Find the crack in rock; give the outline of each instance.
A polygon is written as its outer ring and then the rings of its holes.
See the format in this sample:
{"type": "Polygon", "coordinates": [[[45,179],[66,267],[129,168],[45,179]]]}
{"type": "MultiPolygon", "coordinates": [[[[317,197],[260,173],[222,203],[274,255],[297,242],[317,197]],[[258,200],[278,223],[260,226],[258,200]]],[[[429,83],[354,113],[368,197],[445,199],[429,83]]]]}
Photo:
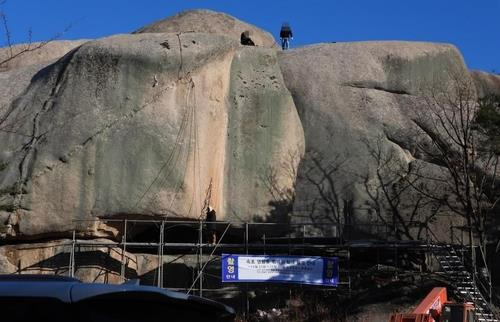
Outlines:
{"type": "Polygon", "coordinates": [[[78,50],[77,48],[65,57],[56,79],[55,83],[48,97],[43,104],[41,109],[37,112],[33,118],[32,132],[30,136],[31,137],[28,143],[22,149],[26,151],[19,164],[19,177],[17,181],[17,190],[14,202],[14,209],[19,209],[21,205],[23,195],[22,191],[27,182],[29,175],[29,166],[34,160],[36,153],[36,145],[42,140],[43,136],[39,134],[39,120],[41,116],[53,106],[53,99],[58,96],[60,90],[67,70],[74,55],[78,50]]]}
{"type": "Polygon", "coordinates": [[[354,82],[350,83],[344,83],[340,86],[362,89],[369,89],[386,92],[388,93],[400,95],[412,95],[412,94],[408,92],[403,90],[391,89],[386,88],[379,85],[373,84],[369,84],[362,82],[354,82]]]}
{"type": "Polygon", "coordinates": [[[50,168],[46,168],[33,176],[34,180],[46,174],[55,170],[61,166],[69,162],[71,157],[72,157],[77,153],[83,150],[92,140],[111,129],[122,122],[130,119],[136,116],[140,112],[149,106],[157,101],[164,93],[172,88],[172,85],[167,85],[162,89],[155,94],[151,99],[139,107],[134,109],[101,128],[82,141],[82,142],[71,149],[64,156],[59,159],[59,163],[55,165],[51,165],[50,168]]]}

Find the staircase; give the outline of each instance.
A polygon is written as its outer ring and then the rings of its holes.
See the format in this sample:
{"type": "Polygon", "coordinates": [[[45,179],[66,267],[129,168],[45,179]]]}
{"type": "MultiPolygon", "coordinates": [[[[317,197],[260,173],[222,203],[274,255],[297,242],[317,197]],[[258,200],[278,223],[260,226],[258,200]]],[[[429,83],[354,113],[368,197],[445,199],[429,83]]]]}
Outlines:
{"type": "Polygon", "coordinates": [[[437,258],[446,277],[451,283],[457,296],[461,298],[465,302],[470,302],[474,303],[475,309],[475,313],[477,321],[486,322],[499,322],[500,320],[495,317],[491,310],[490,305],[486,299],[489,295],[484,296],[487,292],[481,292],[475,279],[472,273],[468,270],[464,264],[463,258],[452,245],[441,245],[435,246],[434,253],[435,257],[437,258]]]}

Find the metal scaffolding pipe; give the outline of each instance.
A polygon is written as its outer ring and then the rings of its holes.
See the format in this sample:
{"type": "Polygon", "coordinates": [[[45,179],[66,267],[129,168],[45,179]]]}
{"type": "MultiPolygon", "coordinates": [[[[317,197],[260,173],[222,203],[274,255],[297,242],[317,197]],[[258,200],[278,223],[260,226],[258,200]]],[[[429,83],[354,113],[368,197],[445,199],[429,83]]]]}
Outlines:
{"type": "Polygon", "coordinates": [[[127,235],[127,219],[125,219],[124,224],[124,232],[122,238],[122,243],[123,247],[122,247],[121,266],[121,270],[120,275],[122,279],[122,281],[125,281],[125,273],[126,269],[125,256],[126,249],[127,235]]]}
{"type": "Polygon", "coordinates": [[[77,231],[73,230],[72,240],[71,247],[70,258],[70,262],[69,273],[70,277],[74,277],[75,271],[75,254],[76,236],[76,232],[77,231]]]}
{"type": "Polygon", "coordinates": [[[198,269],[199,289],[199,296],[203,298],[203,279],[202,260],[203,260],[202,255],[203,249],[202,245],[203,241],[203,223],[201,219],[199,222],[199,235],[198,262],[198,269]]]}

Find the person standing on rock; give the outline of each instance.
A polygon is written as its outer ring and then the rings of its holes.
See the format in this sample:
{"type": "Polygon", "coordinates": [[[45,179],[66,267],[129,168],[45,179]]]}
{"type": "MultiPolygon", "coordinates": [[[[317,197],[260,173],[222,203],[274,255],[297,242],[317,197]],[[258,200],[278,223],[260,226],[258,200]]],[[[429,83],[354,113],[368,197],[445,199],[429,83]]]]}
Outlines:
{"type": "Polygon", "coordinates": [[[206,212],[206,226],[209,233],[210,238],[209,243],[215,245],[217,240],[216,231],[216,213],[214,209],[210,206],[208,206],[206,212]]]}
{"type": "Polygon", "coordinates": [[[285,22],[282,26],[280,32],[280,37],[283,51],[284,50],[288,50],[289,48],[289,43],[290,39],[293,39],[293,34],[291,28],[289,24],[285,22]]]}

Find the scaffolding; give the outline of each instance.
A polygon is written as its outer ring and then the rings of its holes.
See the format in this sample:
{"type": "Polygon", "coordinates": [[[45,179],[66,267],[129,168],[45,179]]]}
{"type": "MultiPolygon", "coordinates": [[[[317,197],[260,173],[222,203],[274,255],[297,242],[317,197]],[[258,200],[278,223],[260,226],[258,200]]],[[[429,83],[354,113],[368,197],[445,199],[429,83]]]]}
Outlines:
{"type": "MultiPolygon", "coordinates": [[[[95,219],[114,229],[117,235],[107,240],[87,240],[78,237],[78,232],[73,230],[70,250],[68,274],[73,277],[78,269],[78,255],[86,247],[102,247],[119,251],[120,265],[119,275],[122,282],[135,277],[126,275],[131,260],[126,253],[146,253],[157,257],[158,264],[154,271],[154,286],[210,297],[215,293],[223,293],[232,292],[241,296],[245,312],[248,313],[249,303],[249,291],[258,286],[245,283],[227,286],[220,283],[220,275],[211,273],[206,270],[220,264],[221,253],[264,255],[268,254],[318,256],[338,256],[341,264],[339,288],[351,294],[353,267],[353,254],[362,257],[363,252],[376,255],[377,270],[384,267],[378,263],[390,261],[396,269],[395,274],[403,256],[410,252],[422,257],[422,266],[439,245],[431,230],[427,226],[418,240],[402,240],[396,236],[394,227],[384,224],[372,223],[353,226],[328,223],[259,223],[218,221],[214,223],[220,236],[216,245],[207,242],[206,225],[213,223],[200,220],[155,220],[133,219],[95,219]],[[168,284],[168,266],[188,255],[197,259],[193,266],[190,286],[181,287],[168,284]],[[165,255],[177,255],[170,263],[165,263],[165,255]],[[335,233],[342,231],[342,235],[335,233]]],[[[444,245],[460,241],[463,245],[464,239],[462,227],[450,226],[450,240],[444,245]]],[[[313,287],[315,291],[332,291],[332,287],[313,287]]],[[[409,227],[414,226],[421,229],[421,223],[406,223],[409,227]]]]}
{"type": "MultiPolygon", "coordinates": [[[[286,223],[255,223],[241,222],[235,223],[220,221],[215,223],[222,233],[216,246],[205,242],[205,225],[211,223],[201,220],[194,221],[180,220],[142,220],[120,219],[97,219],[119,230],[119,241],[91,241],[77,238],[77,230],[72,233],[69,275],[74,277],[77,264],[75,258],[80,250],[85,247],[107,247],[121,250],[120,276],[123,282],[128,279],[126,272],[128,262],[127,251],[137,252],[139,249],[151,253],[156,252],[158,260],[158,266],[156,270],[156,287],[165,288],[165,264],[163,259],[166,254],[189,255],[196,255],[196,273],[190,288],[176,288],[187,292],[195,291],[199,296],[203,296],[204,291],[215,291],[204,287],[205,268],[214,257],[219,257],[223,253],[309,255],[332,256],[340,256],[343,262],[340,286],[345,287],[350,291],[351,285],[351,279],[350,270],[352,249],[364,249],[368,248],[383,249],[392,249],[394,254],[394,261],[397,265],[398,249],[411,249],[425,251],[429,246],[429,241],[402,241],[391,237],[390,229],[387,225],[377,224],[370,224],[365,227],[358,226],[355,228],[371,238],[358,238],[351,228],[343,224],[343,236],[326,236],[333,231],[340,231],[339,225],[330,223],[302,223],[298,224],[286,223]],[[166,239],[176,228],[187,228],[196,233],[197,240],[186,238],[181,242],[166,239]],[[143,230],[148,230],[149,240],[133,240],[137,237],[133,228],[139,226],[143,230]],[[322,230],[329,232],[322,236],[317,232],[322,230]],[[384,238],[374,238],[374,236],[387,236],[384,238]],[[156,238],[150,237],[157,234],[156,238]]],[[[381,257],[377,251],[377,258],[381,257]]],[[[249,287],[245,284],[245,290],[249,287]]]]}

